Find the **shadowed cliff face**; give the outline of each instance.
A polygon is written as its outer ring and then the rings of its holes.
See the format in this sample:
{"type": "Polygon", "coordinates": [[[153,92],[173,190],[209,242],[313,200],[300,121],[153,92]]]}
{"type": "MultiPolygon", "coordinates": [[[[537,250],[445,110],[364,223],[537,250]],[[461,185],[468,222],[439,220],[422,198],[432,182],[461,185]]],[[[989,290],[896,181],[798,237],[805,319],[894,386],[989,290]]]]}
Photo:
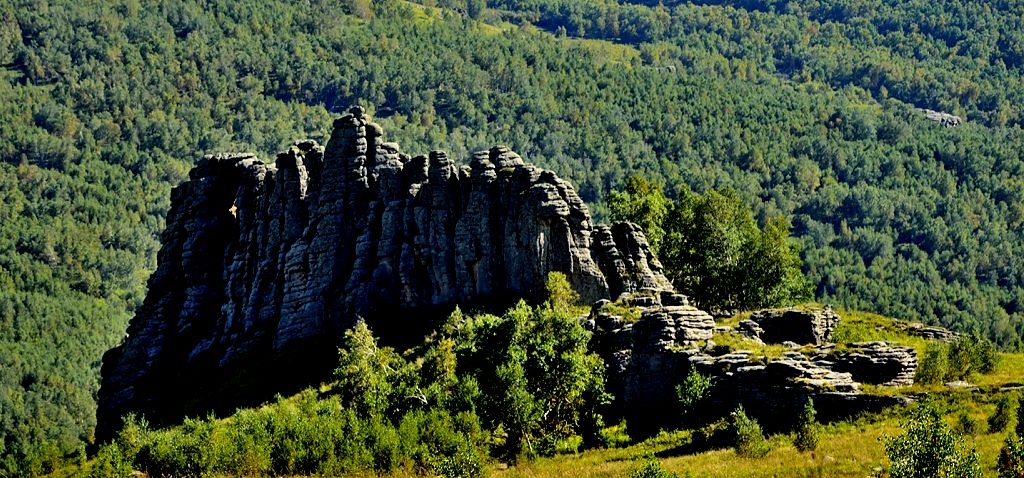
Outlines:
{"type": "Polygon", "coordinates": [[[457,167],[442,151],[414,157],[401,154],[397,144],[385,142],[382,129],[356,109],[336,121],[326,149],[311,141],[300,142],[279,155],[274,165],[265,164],[248,154],[206,156],[190,173],[190,180],[174,189],[156,272],[150,278],[148,295],[130,325],[124,343],[104,355],[98,415],[100,438],[111,435],[125,413],[139,412],[157,423],[211,410],[227,411],[323,379],[335,365],[337,338],[359,318],[371,319],[382,334],[425,330],[423,310],[441,314],[456,304],[504,304],[521,297],[539,299],[548,271],[563,271],[584,300],[593,301],[643,289],[672,289],[640,230],[635,225],[593,226],[586,206],[571,186],[551,173],[528,164],[504,146],[474,154],[469,166],[457,167]]]}

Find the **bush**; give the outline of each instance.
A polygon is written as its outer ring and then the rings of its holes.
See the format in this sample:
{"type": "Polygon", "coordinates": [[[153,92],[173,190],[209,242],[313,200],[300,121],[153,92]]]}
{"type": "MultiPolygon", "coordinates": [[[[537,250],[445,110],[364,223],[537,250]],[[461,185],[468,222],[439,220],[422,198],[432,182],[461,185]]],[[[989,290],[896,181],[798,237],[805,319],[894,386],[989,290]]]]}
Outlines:
{"type": "Polygon", "coordinates": [[[947,367],[945,378],[948,381],[969,379],[975,373],[989,373],[993,371],[996,365],[998,357],[993,344],[986,339],[978,336],[962,336],[948,345],[947,352],[947,367]]]}
{"type": "Polygon", "coordinates": [[[771,450],[768,442],[765,438],[759,424],[752,418],[747,415],[741,406],[736,409],[732,414],[732,430],[734,434],[734,446],[738,455],[751,458],[761,457],[765,455],[771,450]]]}
{"type": "Polygon", "coordinates": [[[735,435],[732,425],[729,420],[723,418],[702,427],[693,432],[691,442],[695,449],[704,450],[726,448],[735,444],[735,435]]]}
{"type": "Polygon", "coordinates": [[[690,412],[692,407],[708,396],[708,393],[712,387],[712,383],[710,378],[695,371],[691,370],[687,375],[683,383],[676,386],[677,395],[680,405],[683,407],[684,413],[690,412]]]}
{"type": "Polygon", "coordinates": [[[978,342],[975,354],[975,366],[979,372],[985,374],[993,372],[998,364],[999,358],[994,343],[985,338],[975,338],[978,342]]]}
{"type": "Polygon", "coordinates": [[[966,436],[970,436],[977,435],[980,430],[980,426],[977,420],[975,420],[967,411],[962,411],[958,416],[956,426],[958,432],[966,436]]]}
{"type": "Polygon", "coordinates": [[[141,449],[137,459],[138,465],[150,475],[162,476],[201,476],[218,471],[218,457],[217,448],[213,446],[213,421],[207,420],[193,419],[189,418],[179,427],[152,432],[149,438],[141,449]]]}
{"type": "Polygon", "coordinates": [[[414,469],[418,474],[457,477],[480,476],[491,444],[508,458],[576,451],[585,443],[598,443],[603,427],[599,409],[610,400],[604,390],[604,363],[587,349],[590,336],[569,311],[572,293],[563,275],[553,274],[549,286],[551,300],[547,305],[532,308],[521,302],[502,317],[481,316],[467,321],[453,313],[450,327],[420,350],[413,350],[414,361],[379,345],[364,322],[346,333],[333,386],[326,395],[312,389],[257,409],[240,410],[229,420],[186,420],[182,426],[152,431],[129,416],[116,443],[104,451],[93,474],[118,476],[131,472],[133,465],[151,476],[230,476],[388,474],[397,469],[414,469]]]}
{"type": "Polygon", "coordinates": [[[797,424],[796,435],[794,439],[794,445],[800,452],[812,451],[817,448],[819,440],[819,427],[815,419],[816,413],[812,399],[808,398],[800,415],[797,424]]]}
{"type": "Polygon", "coordinates": [[[434,465],[433,470],[436,475],[446,478],[474,478],[483,476],[483,466],[477,455],[468,451],[464,451],[449,457],[442,458],[439,462],[434,465]]]}
{"type": "Polygon", "coordinates": [[[928,384],[935,384],[942,383],[947,373],[947,346],[941,343],[929,343],[926,347],[917,369],[915,376],[915,381],[919,383],[928,384]]]}
{"type": "Polygon", "coordinates": [[[379,347],[375,338],[365,322],[360,321],[351,329],[345,332],[339,352],[339,363],[335,371],[336,391],[342,398],[342,403],[348,408],[353,408],[363,416],[370,416],[382,414],[388,411],[390,404],[389,397],[394,387],[393,376],[400,367],[401,360],[393,350],[385,347],[379,347]]]}
{"type": "Polygon", "coordinates": [[[1015,428],[1015,430],[1017,437],[1024,437],[1024,419],[1021,418],[1021,411],[1024,410],[1024,395],[1019,395],[1018,399],[1017,416],[1017,422],[1015,428]]]}
{"type": "Polygon", "coordinates": [[[601,445],[607,448],[619,448],[627,446],[633,441],[627,432],[627,425],[625,419],[617,425],[602,428],[599,433],[599,441],[601,445]]]}
{"type": "Polygon", "coordinates": [[[968,478],[981,476],[978,454],[972,449],[967,451],[961,438],[947,426],[939,412],[930,404],[923,404],[912,412],[911,418],[904,426],[904,433],[899,437],[888,439],[885,444],[886,453],[891,463],[890,474],[892,478],[920,478],[947,477],[968,478]]]}
{"type": "Polygon", "coordinates": [[[1015,413],[1012,394],[1001,394],[996,403],[996,408],[993,414],[988,419],[989,432],[994,433],[1003,432],[1007,428],[1014,417],[1015,413]]]}
{"type": "Polygon", "coordinates": [[[677,478],[678,474],[665,470],[657,459],[653,457],[647,457],[642,464],[631,470],[629,474],[629,478],[677,478]]]}
{"type": "Polygon", "coordinates": [[[89,470],[88,478],[128,478],[134,475],[130,457],[126,456],[118,445],[114,444],[109,444],[101,448],[89,470]]]}
{"type": "Polygon", "coordinates": [[[471,412],[463,412],[453,416],[444,410],[413,411],[402,418],[397,432],[402,442],[402,448],[411,458],[419,471],[431,471],[435,474],[448,477],[460,477],[479,476],[483,468],[482,450],[485,438],[481,430],[478,417],[471,412]]]}
{"type": "Polygon", "coordinates": [[[997,468],[1000,478],[1024,478],[1024,444],[1017,434],[1011,433],[1007,437],[1000,451],[997,464],[997,468]]]}

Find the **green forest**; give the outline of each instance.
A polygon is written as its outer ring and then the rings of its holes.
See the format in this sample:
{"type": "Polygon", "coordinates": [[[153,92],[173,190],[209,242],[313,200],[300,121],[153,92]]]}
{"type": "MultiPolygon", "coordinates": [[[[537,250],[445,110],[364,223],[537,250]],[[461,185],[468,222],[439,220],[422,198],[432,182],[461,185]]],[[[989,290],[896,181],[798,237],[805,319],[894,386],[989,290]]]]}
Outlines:
{"type": "Polygon", "coordinates": [[[170,190],[205,152],[252,150],[266,159],[298,138],[325,140],[332,118],[352,104],[360,104],[409,152],[444,149],[464,161],[472,151],[502,143],[574,184],[599,218],[612,216],[605,199],[635,174],[654,182],[673,200],[726,190],[752,209],[755,222],[789,230],[815,300],[983,334],[1005,349],[1019,349],[1024,328],[1024,131],[1024,74],[1024,30],[1019,23],[1024,3],[1009,1],[912,2],[835,0],[775,2],[571,2],[560,0],[425,1],[421,5],[398,0],[300,1],[129,0],[86,2],[14,0],[0,3],[0,474],[43,473],[67,456],[80,456],[92,438],[100,357],[121,339],[154,264],[170,190]],[[966,123],[949,129],[926,119],[917,107],[961,115],[966,123]]]}

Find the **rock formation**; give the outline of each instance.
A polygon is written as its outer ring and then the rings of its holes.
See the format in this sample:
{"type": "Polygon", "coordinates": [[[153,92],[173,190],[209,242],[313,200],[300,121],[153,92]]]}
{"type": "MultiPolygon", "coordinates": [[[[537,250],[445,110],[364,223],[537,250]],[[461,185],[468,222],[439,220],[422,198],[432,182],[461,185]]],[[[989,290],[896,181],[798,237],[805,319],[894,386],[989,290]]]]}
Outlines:
{"type": "Polygon", "coordinates": [[[926,109],[919,109],[917,110],[922,113],[925,118],[946,127],[954,127],[959,126],[963,123],[963,119],[961,117],[948,113],[926,109]]]}
{"type": "Polygon", "coordinates": [[[962,337],[962,335],[944,328],[935,326],[929,326],[919,323],[910,323],[906,329],[909,334],[915,336],[930,340],[940,341],[948,343],[953,342],[962,337]]]}
{"type": "Polygon", "coordinates": [[[799,344],[823,344],[831,341],[832,330],[838,325],[839,317],[829,308],[819,309],[790,308],[779,310],[766,310],[754,312],[749,320],[740,324],[739,330],[756,338],[766,343],[777,344],[789,341],[799,344]]]}
{"type": "Polygon", "coordinates": [[[623,298],[624,301],[641,310],[640,318],[633,323],[607,312],[608,300],[595,303],[587,324],[594,332],[591,347],[604,359],[607,366],[607,390],[619,400],[616,413],[625,415],[633,427],[642,426],[642,421],[650,412],[672,410],[675,402],[675,389],[689,370],[686,347],[694,348],[699,341],[706,341],[712,337],[715,324],[713,318],[707,313],[689,305],[686,296],[670,292],[647,294],[623,298]]]}
{"type": "Polygon", "coordinates": [[[505,146],[475,153],[468,166],[459,167],[442,151],[414,157],[400,153],[398,144],[385,142],[382,130],[356,107],[338,121],[325,148],[310,140],[296,143],[270,166],[247,154],[213,155],[201,160],[190,173],[188,181],[174,189],[156,270],[150,278],[148,295],[131,323],[124,343],[104,355],[98,417],[100,437],[109,436],[122,414],[136,411],[157,422],[217,408],[226,411],[326,376],[335,362],[337,338],[360,317],[377,321],[376,332],[383,334],[425,330],[429,310],[443,313],[456,304],[506,304],[521,297],[538,299],[549,271],[562,271],[585,300],[613,299],[624,293],[671,288],[640,229],[633,225],[593,226],[587,207],[571,186],[551,172],[529,165],[505,146]]]}
{"type": "Polygon", "coordinates": [[[863,383],[897,387],[913,385],[918,363],[917,354],[913,347],[891,345],[885,342],[858,342],[847,344],[843,350],[825,354],[819,364],[837,371],[850,373],[854,380],[863,383]]]}
{"type": "Polygon", "coordinates": [[[608,389],[617,399],[614,413],[624,416],[632,433],[642,436],[675,426],[681,417],[676,386],[694,371],[709,377],[713,385],[710,402],[701,405],[702,415],[709,417],[724,416],[740,405],[771,429],[784,429],[791,427],[807,396],[814,399],[820,420],[829,420],[849,417],[865,411],[875,411],[906,402],[903,398],[860,394],[860,383],[894,386],[911,386],[918,361],[913,348],[893,346],[883,342],[854,343],[838,348],[827,341],[841,318],[830,309],[791,309],[758,311],[735,327],[718,327],[707,313],[688,306],[685,296],[666,292],[623,297],[615,308],[607,301],[596,302],[587,323],[594,332],[592,346],[608,365],[608,389]],[[778,358],[770,358],[744,350],[734,350],[713,344],[714,333],[738,333],[749,336],[753,343],[789,344],[791,349],[778,358]],[[609,312],[630,307],[640,310],[639,319],[633,323],[609,312]]]}

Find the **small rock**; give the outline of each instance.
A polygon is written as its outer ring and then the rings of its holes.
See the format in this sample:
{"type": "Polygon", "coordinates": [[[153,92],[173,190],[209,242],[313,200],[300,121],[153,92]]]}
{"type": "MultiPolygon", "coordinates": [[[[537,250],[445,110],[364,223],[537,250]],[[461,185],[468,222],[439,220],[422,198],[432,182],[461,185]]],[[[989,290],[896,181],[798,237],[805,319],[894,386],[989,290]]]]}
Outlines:
{"type": "Polygon", "coordinates": [[[954,381],[952,382],[948,382],[944,384],[945,387],[956,390],[979,391],[980,388],[969,383],[964,381],[954,381]]]}
{"type": "Polygon", "coordinates": [[[830,308],[821,308],[803,309],[791,308],[779,310],[765,310],[754,312],[749,320],[753,322],[762,330],[758,335],[765,343],[776,344],[788,341],[804,344],[820,344],[829,342],[833,331],[840,321],[840,317],[830,308]]]}

